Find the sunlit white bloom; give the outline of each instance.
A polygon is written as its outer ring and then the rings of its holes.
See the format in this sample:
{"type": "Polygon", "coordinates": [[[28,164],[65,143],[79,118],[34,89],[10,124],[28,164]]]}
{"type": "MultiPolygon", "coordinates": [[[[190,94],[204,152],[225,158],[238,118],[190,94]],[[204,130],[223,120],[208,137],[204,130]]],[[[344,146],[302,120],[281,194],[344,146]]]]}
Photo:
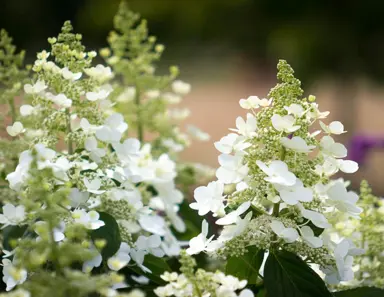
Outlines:
{"type": "Polygon", "coordinates": [[[45,50],[42,51],[38,53],[37,54],[37,58],[41,60],[45,60],[50,56],[50,52],[48,52],[45,50]]]}
{"type": "MultiPolygon", "coordinates": [[[[34,226],[34,231],[40,236],[35,240],[39,240],[40,238],[45,236],[49,234],[49,227],[47,222],[43,221],[37,221],[34,226]]],[[[64,240],[65,238],[65,233],[64,235],[65,227],[66,227],[64,222],[60,222],[59,226],[54,227],[52,231],[53,233],[53,237],[55,242],[59,242],[64,240]]]]}
{"type": "Polygon", "coordinates": [[[100,159],[106,155],[106,152],[104,148],[98,148],[97,145],[98,145],[97,141],[95,137],[90,137],[85,140],[84,146],[87,151],[90,152],[90,159],[97,163],[101,163],[102,159],[100,159]]]}
{"type": "Polygon", "coordinates": [[[264,179],[269,182],[275,184],[285,186],[293,186],[296,182],[296,176],[291,172],[290,172],[286,163],[282,161],[278,160],[272,161],[268,167],[263,161],[257,160],[256,163],[261,170],[268,176],[264,178],[264,179]]]}
{"type": "Polygon", "coordinates": [[[248,201],[243,203],[237,208],[237,209],[233,211],[216,221],[216,224],[219,225],[229,225],[235,223],[238,219],[238,217],[248,210],[251,205],[252,204],[248,201]]]}
{"type": "Polygon", "coordinates": [[[168,103],[171,104],[177,104],[181,102],[182,98],[181,96],[173,93],[166,93],[162,94],[162,98],[168,103]]]}
{"type": "Polygon", "coordinates": [[[98,212],[94,211],[91,211],[87,212],[83,209],[77,209],[73,211],[72,212],[72,218],[74,219],[75,223],[78,223],[84,225],[86,229],[94,230],[98,229],[106,224],[103,222],[105,221],[99,220],[100,216],[98,212]]]}
{"type": "Polygon", "coordinates": [[[123,133],[128,129],[128,124],[126,124],[122,115],[118,113],[114,113],[106,119],[105,124],[96,130],[96,137],[100,140],[104,142],[111,143],[119,142],[121,138],[123,133]]]}
{"type": "Polygon", "coordinates": [[[311,103],[309,112],[307,114],[308,118],[311,119],[317,120],[318,119],[323,119],[327,117],[330,113],[329,111],[321,112],[320,112],[318,108],[318,104],[314,102],[312,103],[311,103]]]}
{"type": "Polygon", "coordinates": [[[214,236],[213,234],[209,239],[207,238],[208,234],[208,222],[205,220],[203,220],[202,225],[202,232],[196,237],[192,238],[189,242],[189,247],[186,251],[187,253],[191,255],[198,254],[203,251],[205,251],[208,245],[212,240],[214,236]]]}
{"type": "Polygon", "coordinates": [[[91,67],[91,68],[84,69],[84,72],[89,76],[99,81],[99,82],[103,82],[113,78],[114,76],[110,67],[108,67],[103,66],[105,65],[99,64],[95,67],[91,67]]]}
{"type": "Polygon", "coordinates": [[[339,135],[348,132],[344,130],[344,126],[341,122],[337,121],[335,121],[331,122],[328,126],[322,122],[321,121],[319,122],[321,127],[326,133],[331,134],[339,135]]]}
{"type": "Polygon", "coordinates": [[[300,129],[300,125],[295,125],[295,119],[293,116],[289,115],[282,116],[278,114],[274,114],[271,119],[273,127],[278,131],[282,132],[291,133],[299,129],[300,129]]]}
{"type": "Polygon", "coordinates": [[[191,90],[191,85],[187,83],[180,80],[175,80],[172,84],[172,89],[174,93],[182,95],[187,95],[191,90]]]}
{"type": "Polygon", "coordinates": [[[149,90],[145,92],[145,96],[150,99],[155,99],[159,97],[161,93],[160,94],[160,90],[156,89],[151,89],[153,90],[149,90]]]}
{"type": "Polygon", "coordinates": [[[304,226],[300,228],[300,231],[302,239],[311,247],[314,248],[318,248],[322,246],[323,244],[323,242],[321,238],[315,236],[313,230],[308,226],[304,226]]]}
{"type": "Polygon", "coordinates": [[[303,153],[308,153],[312,151],[312,150],[317,147],[313,145],[307,145],[307,142],[306,144],[305,140],[298,136],[295,136],[291,138],[292,139],[285,137],[281,138],[281,142],[283,146],[296,152],[303,153]]]}
{"type": "Polygon", "coordinates": [[[246,137],[250,138],[256,135],[257,125],[257,121],[255,116],[249,113],[247,115],[246,121],[241,117],[237,117],[236,122],[236,129],[229,129],[240,134],[246,137]]]}
{"type": "Polygon", "coordinates": [[[332,137],[330,136],[325,136],[320,140],[321,151],[323,154],[331,156],[335,158],[343,158],[347,156],[347,150],[344,145],[340,143],[336,143],[332,137]]]}
{"type": "Polygon", "coordinates": [[[15,267],[9,259],[4,259],[2,260],[3,270],[3,280],[6,285],[6,291],[10,291],[11,290],[16,286],[25,282],[27,277],[27,271],[24,269],[15,267]]]}
{"type": "Polygon", "coordinates": [[[171,151],[176,152],[180,152],[184,150],[184,145],[181,144],[176,142],[171,138],[165,138],[167,139],[162,139],[162,145],[169,149],[171,151]]]}
{"type": "Polygon", "coordinates": [[[134,138],[128,138],[121,144],[122,143],[117,143],[113,144],[113,147],[119,159],[124,163],[128,163],[132,161],[133,159],[138,157],[140,152],[140,142],[138,139],[134,138]]]}
{"type": "Polygon", "coordinates": [[[90,248],[91,250],[95,255],[92,259],[88,260],[83,263],[82,270],[85,273],[91,272],[94,267],[98,267],[101,265],[102,261],[102,256],[99,252],[94,246],[92,243],[90,248]]]}
{"type": "Polygon", "coordinates": [[[243,156],[239,155],[232,156],[234,155],[221,154],[218,158],[219,164],[222,166],[218,168],[216,172],[216,176],[218,180],[224,183],[224,184],[237,183],[243,180],[247,176],[249,169],[247,165],[243,163],[243,156]]]}
{"type": "Polygon", "coordinates": [[[260,106],[265,107],[269,106],[271,104],[272,100],[273,99],[264,99],[266,98],[260,99],[256,96],[251,96],[246,99],[240,99],[239,103],[242,108],[247,109],[258,109],[260,106]]]}
{"type": "Polygon", "coordinates": [[[89,198],[89,193],[87,192],[82,192],[78,189],[76,188],[72,188],[70,193],[69,195],[70,203],[71,207],[77,208],[78,207],[85,204],[89,198]]]}
{"type": "Polygon", "coordinates": [[[336,262],[336,266],[337,270],[328,267],[323,270],[326,274],[325,281],[331,284],[336,284],[342,281],[349,281],[353,279],[354,273],[352,268],[353,262],[353,256],[364,254],[364,250],[356,248],[354,244],[348,239],[344,239],[338,243],[333,251],[336,262]]]}
{"type": "Polygon", "coordinates": [[[138,221],[139,221],[140,226],[146,231],[162,236],[164,236],[166,232],[165,229],[166,224],[164,218],[158,215],[151,215],[145,214],[140,216],[138,221]]]}
{"type": "Polygon", "coordinates": [[[339,211],[344,212],[354,217],[359,217],[360,213],[362,212],[362,208],[356,206],[356,202],[357,202],[359,198],[357,194],[352,191],[347,191],[344,185],[340,182],[336,182],[328,189],[327,193],[329,198],[327,201],[328,203],[338,209],[339,211]]]}
{"type": "Polygon", "coordinates": [[[201,186],[195,189],[194,193],[194,197],[196,201],[190,204],[190,207],[193,209],[198,210],[198,214],[201,216],[205,215],[211,211],[215,215],[219,215],[224,213],[224,203],[225,195],[223,195],[224,188],[224,184],[219,181],[212,181],[206,186],[201,186]]]}
{"type": "Polygon", "coordinates": [[[215,148],[219,151],[224,154],[229,154],[233,152],[238,152],[243,151],[251,145],[250,143],[245,142],[245,138],[243,136],[233,133],[231,133],[221,138],[220,141],[214,143],[215,148]]]}
{"type": "Polygon", "coordinates": [[[357,171],[359,167],[357,162],[349,160],[337,159],[334,158],[329,156],[325,156],[324,159],[324,163],[322,164],[317,164],[315,167],[315,172],[319,175],[331,176],[335,174],[340,170],[345,173],[353,173],[357,171]]]}
{"type": "Polygon", "coordinates": [[[135,98],[136,94],[136,88],[131,86],[126,88],[125,88],[123,92],[117,96],[116,101],[119,102],[127,102],[131,101],[135,98]]]}
{"type": "Polygon", "coordinates": [[[345,160],[339,159],[341,160],[337,160],[338,166],[341,171],[345,173],[355,173],[358,169],[358,163],[354,161],[350,160],[345,160]]]}
{"type": "Polygon", "coordinates": [[[168,117],[169,117],[176,120],[180,120],[180,121],[185,119],[190,116],[191,112],[188,108],[175,108],[167,110],[167,113],[168,117]]]}
{"type": "Polygon", "coordinates": [[[305,112],[302,106],[303,105],[292,103],[289,107],[285,106],[284,108],[288,113],[288,115],[292,115],[291,114],[298,118],[300,118],[305,112]]]}
{"type": "Polygon", "coordinates": [[[86,188],[88,192],[95,194],[101,194],[105,192],[105,190],[100,190],[101,185],[101,181],[99,178],[95,178],[91,181],[90,181],[85,177],[84,176],[83,181],[84,185],[86,188]]]}
{"type": "Polygon", "coordinates": [[[239,235],[245,230],[249,223],[252,218],[252,212],[250,212],[242,219],[239,215],[236,219],[235,223],[232,225],[225,225],[220,235],[219,240],[223,241],[227,241],[239,235]]]}
{"type": "Polygon", "coordinates": [[[292,228],[286,228],[282,222],[277,220],[272,220],[272,223],[271,221],[270,226],[273,232],[279,237],[283,239],[284,239],[284,241],[288,243],[292,243],[298,239],[299,237],[299,235],[296,229],[292,228]]]}
{"type": "Polygon", "coordinates": [[[165,154],[163,154],[153,163],[153,167],[155,175],[153,179],[154,182],[169,182],[175,178],[177,173],[176,172],[176,165],[174,161],[170,159],[169,155],[165,154]]]}
{"type": "Polygon", "coordinates": [[[90,101],[95,101],[102,100],[106,99],[109,95],[110,92],[104,89],[102,89],[96,92],[87,92],[86,95],[86,99],[90,101]]]}
{"type": "Polygon", "coordinates": [[[300,179],[296,179],[296,183],[292,186],[282,186],[278,184],[274,185],[279,192],[279,194],[281,198],[286,204],[291,205],[296,205],[299,201],[304,202],[309,202],[313,200],[313,194],[311,189],[305,187],[300,179]]]}
{"type": "Polygon", "coordinates": [[[301,215],[305,218],[309,220],[316,226],[320,228],[328,228],[331,226],[328,222],[328,221],[324,215],[318,212],[311,210],[306,209],[299,203],[297,204],[301,212],[301,215]]]}
{"type": "Polygon", "coordinates": [[[86,118],[82,118],[80,121],[80,127],[84,132],[86,134],[92,134],[96,131],[98,127],[95,125],[90,124],[88,120],[86,118]]]}
{"type": "Polygon", "coordinates": [[[141,235],[140,235],[135,244],[137,249],[153,255],[157,257],[163,257],[165,253],[164,252],[161,247],[161,237],[158,235],[152,235],[148,237],[141,235]]]}
{"type": "Polygon", "coordinates": [[[26,105],[22,105],[20,108],[20,114],[23,116],[28,116],[33,114],[35,110],[36,109],[32,106],[27,104],[26,105]]]}
{"type": "Polygon", "coordinates": [[[130,262],[131,258],[130,254],[131,250],[130,246],[126,243],[122,242],[119,249],[114,256],[108,259],[107,264],[110,269],[114,271],[118,271],[124,267],[130,262]]]}
{"type": "Polygon", "coordinates": [[[208,141],[210,139],[210,135],[207,133],[201,130],[195,126],[191,125],[187,125],[187,131],[194,137],[199,140],[204,141],[208,141]]]}
{"type": "Polygon", "coordinates": [[[14,137],[20,134],[25,132],[27,130],[25,130],[23,125],[21,122],[15,121],[12,126],[7,126],[6,130],[9,135],[13,137],[14,137]]]}
{"type": "Polygon", "coordinates": [[[24,85],[24,89],[25,93],[30,94],[38,94],[44,91],[47,87],[47,86],[44,81],[38,80],[34,85],[28,84],[24,85]]]}
{"type": "Polygon", "coordinates": [[[51,101],[61,107],[68,108],[72,106],[72,100],[68,98],[67,98],[65,94],[58,94],[58,95],[50,97],[51,101]]]}
{"type": "Polygon", "coordinates": [[[81,78],[82,74],[82,72],[80,72],[74,73],[70,71],[67,67],[66,67],[61,70],[61,73],[64,79],[72,81],[75,81],[81,78]]]}
{"type": "Polygon", "coordinates": [[[25,209],[23,205],[14,206],[13,204],[7,203],[2,207],[3,211],[3,214],[0,214],[0,224],[4,224],[3,228],[9,225],[17,225],[23,222],[25,218],[25,209]]]}

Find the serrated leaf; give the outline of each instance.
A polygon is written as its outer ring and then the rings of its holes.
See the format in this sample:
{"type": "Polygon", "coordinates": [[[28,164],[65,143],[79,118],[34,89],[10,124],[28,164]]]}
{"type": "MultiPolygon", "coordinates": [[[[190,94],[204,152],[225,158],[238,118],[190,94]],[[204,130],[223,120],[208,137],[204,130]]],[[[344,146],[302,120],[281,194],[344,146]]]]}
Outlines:
{"type": "Polygon", "coordinates": [[[91,232],[92,241],[96,241],[98,239],[105,239],[106,243],[105,247],[100,251],[104,259],[110,258],[117,252],[119,248],[121,243],[121,239],[119,231],[119,227],[114,217],[105,212],[99,212],[100,220],[104,221],[105,225],[102,227],[91,232]]]}
{"type": "Polygon", "coordinates": [[[249,284],[256,284],[258,279],[259,271],[261,265],[263,261],[264,255],[264,251],[258,249],[254,247],[247,247],[248,252],[242,256],[238,257],[230,257],[227,261],[226,270],[226,274],[235,276],[241,280],[247,280],[249,284]]]}
{"type": "Polygon", "coordinates": [[[359,287],[361,288],[351,289],[333,293],[335,297],[383,297],[384,295],[384,290],[382,289],[377,288],[373,287],[359,287]]]}
{"type": "Polygon", "coordinates": [[[311,269],[300,257],[292,253],[284,251],[279,251],[275,252],[270,252],[265,265],[264,274],[264,282],[267,293],[267,297],[334,297],[328,290],[325,284],[318,274],[311,269]]]}

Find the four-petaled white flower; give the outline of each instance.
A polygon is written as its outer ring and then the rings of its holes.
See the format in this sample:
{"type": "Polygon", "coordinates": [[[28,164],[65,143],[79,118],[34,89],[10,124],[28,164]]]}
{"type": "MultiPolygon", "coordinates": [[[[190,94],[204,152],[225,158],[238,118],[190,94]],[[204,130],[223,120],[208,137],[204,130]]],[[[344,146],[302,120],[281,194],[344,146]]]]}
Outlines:
{"type": "Polygon", "coordinates": [[[122,143],[117,143],[113,144],[113,147],[119,159],[124,163],[132,162],[133,159],[139,157],[140,151],[140,142],[138,139],[132,138],[128,138],[121,144],[122,143]]]}
{"type": "Polygon", "coordinates": [[[251,205],[251,202],[247,201],[247,202],[242,203],[237,209],[233,211],[221,218],[216,221],[216,224],[219,225],[229,225],[235,223],[238,219],[238,217],[248,210],[251,205]]]}
{"type": "Polygon", "coordinates": [[[359,217],[360,213],[362,212],[362,208],[356,206],[356,203],[359,198],[355,192],[351,191],[348,192],[342,182],[337,182],[328,189],[327,193],[329,198],[328,203],[338,209],[339,211],[344,212],[354,217],[359,217]]]}
{"type": "Polygon", "coordinates": [[[249,110],[250,109],[257,109],[261,106],[262,107],[266,107],[270,105],[272,101],[272,99],[267,99],[265,98],[261,99],[256,96],[251,96],[246,99],[240,99],[239,103],[242,108],[245,109],[249,110]]]}
{"type": "Polygon", "coordinates": [[[289,107],[285,106],[284,108],[288,113],[288,115],[292,115],[291,114],[298,118],[300,118],[305,112],[302,106],[303,105],[292,103],[289,107]]]}
{"type": "Polygon", "coordinates": [[[249,113],[247,115],[246,121],[241,117],[237,117],[236,122],[236,129],[230,129],[230,130],[235,132],[248,138],[251,138],[256,135],[257,125],[257,121],[255,116],[249,113]]]}
{"type": "Polygon", "coordinates": [[[47,86],[44,81],[40,80],[38,80],[34,85],[28,84],[24,85],[24,89],[25,93],[30,94],[38,94],[44,91],[47,87],[47,86]]]}
{"type": "Polygon", "coordinates": [[[238,154],[234,156],[233,155],[221,154],[218,158],[219,164],[222,166],[218,168],[216,172],[217,179],[225,184],[237,183],[243,180],[247,176],[249,169],[247,165],[243,163],[243,156],[238,154]]]}
{"type": "Polygon", "coordinates": [[[295,125],[295,119],[293,116],[289,115],[282,116],[278,114],[274,114],[271,119],[273,127],[278,131],[282,132],[291,133],[298,130],[302,126],[298,125],[295,125]]]}
{"type": "Polygon", "coordinates": [[[348,132],[344,130],[344,126],[341,122],[337,121],[335,121],[331,122],[328,126],[321,121],[319,122],[322,129],[328,134],[333,134],[338,135],[348,132]]]}
{"type": "Polygon", "coordinates": [[[103,222],[105,221],[99,220],[100,216],[98,212],[94,211],[90,211],[88,212],[83,209],[75,209],[72,213],[72,217],[76,223],[78,223],[84,225],[86,229],[94,230],[98,229],[106,224],[103,222]]]}
{"type": "Polygon", "coordinates": [[[160,236],[155,234],[148,237],[141,235],[139,237],[136,241],[135,243],[137,251],[138,250],[139,250],[143,251],[148,254],[149,253],[157,257],[163,257],[165,254],[162,248],[161,247],[162,242],[160,236]]]}
{"type": "Polygon", "coordinates": [[[24,269],[15,267],[12,262],[8,259],[4,259],[2,260],[3,270],[3,280],[6,285],[6,291],[10,291],[11,290],[16,286],[25,282],[27,277],[27,271],[24,269]]]}
{"type": "Polygon", "coordinates": [[[28,116],[33,114],[35,110],[35,107],[31,106],[32,105],[25,104],[20,107],[20,112],[21,116],[28,116]]]}
{"type": "Polygon", "coordinates": [[[15,121],[12,126],[7,126],[6,130],[9,135],[13,137],[14,137],[20,134],[25,132],[26,131],[22,123],[18,121],[15,121]]]}
{"type": "Polygon", "coordinates": [[[231,133],[221,138],[220,141],[214,143],[215,148],[219,151],[224,154],[229,154],[233,152],[239,152],[243,151],[251,145],[250,143],[245,142],[245,137],[234,133],[231,133]]]}
{"type": "Polygon", "coordinates": [[[224,203],[225,195],[223,195],[224,188],[224,184],[219,181],[212,181],[206,186],[201,186],[195,189],[194,193],[194,197],[196,201],[190,204],[190,207],[193,209],[198,210],[198,214],[201,216],[205,215],[211,211],[215,215],[219,215],[224,213],[224,203]]]}
{"type": "Polygon", "coordinates": [[[90,152],[90,159],[97,163],[101,163],[102,159],[100,159],[106,155],[106,152],[104,148],[98,148],[97,146],[98,144],[96,138],[92,136],[86,139],[84,145],[85,149],[90,152]]]}
{"type": "Polygon", "coordinates": [[[273,184],[275,184],[285,186],[293,186],[296,182],[296,176],[291,172],[290,172],[286,163],[282,161],[278,160],[272,161],[268,166],[263,162],[257,159],[256,163],[261,170],[268,176],[263,179],[273,184]]]}
{"type": "Polygon", "coordinates": [[[321,150],[323,154],[331,156],[335,158],[343,158],[347,156],[347,150],[344,145],[340,143],[336,143],[332,137],[327,135],[322,138],[320,142],[321,150]]]}
{"type": "Polygon", "coordinates": [[[191,90],[191,85],[180,80],[177,80],[172,83],[172,90],[177,94],[183,95],[187,95],[191,90]]]}
{"type": "Polygon", "coordinates": [[[124,119],[122,115],[118,113],[114,113],[116,114],[113,114],[107,118],[104,125],[100,127],[96,130],[96,137],[100,140],[104,142],[111,143],[115,143],[119,142],[121,138],[123,133],[127,130],[128,126],[124,121],[124,119]]]}
{"type": "Polygon", "coordinates": [[[196,237],[192,238],[189,242],[189,248],[185,251],[190,255],[198,254],[204,251],[208,248],[207,247],[212,240],[214,236],[213,234],[210,238],[207,238],[208,234],[208,222],[205,220],[203,220],[202,225],[202,232],[196,237]]]}
{"type": "Polygon", "coordinates": [[[131,258],[130,254],[131,250],[130,246],[126,243],[122,242],[119,249],[116,253],[115,255],[108,259],[107,264],[110,269],[114,271],[118,271],[124,267],[130,262],[131,258]]]}
{"type": "Polygon", "coordinates": [[[68,67],[66,67],[61,70],[61,73],[64,79],[72,81],[75,81],[80,79],[82,75],[82,72],[81,72],[74,73],[68,69],[68,67]]]}
{"type": "Polygon", "coordinates": [[[14,204],[7,203],[2,207],[3,211],[3,214],[0,214],[0,224],[4,224],[3,228],[9,225],[17,225],[23,222],[25,218],[25,210],[24,206],[21,205],[17,206],[12,205],[14,204]]]}
{"type": "Polygon", "coordinates": [[[306,144],[305,140],[298,136],[295,136],[291,138],[292,139],[285,137],[281,138],[281,142],[283,146],[296,152],[303,153],[308,153],[312,151],[312,150],[317,147],[313,145],[307,145],[307,142],[306,144]]]}
{"type": "Polygon", "coordinates": [[[298,239],[299,238],[299,234],[297,230],[293,228],[286,228],[282,222],[277,220],[272,220],[272,223],[271,221],[270,226],[273,232],[279,237],[283,239],[284,239],[284,241],[288,243],[292,243],[298,239]]]}
{"type": "Polygon", "coordinates": [[[95,79],[100,82],[103,82],[113,78],[115,76],[114,75],[110,67],[105,67],[104,65],[100,64],[97,65],[97,66],[85,69],[84,70],[85,73],[89,76],[95,79]]]}
{"type": "Polygon", "coordinates": [[[248,212],[247,215],[246,215],[243,220],[240,216],[237,216],[235,223],[236,224],[230,225],[225,225],[222,231],[218,240],[221,241],[227,241],[239,235],[245,230],[249,223],[252,218],[252,212],[248,212]]]}
{"type": "Polygon", "coordinates": [[[102,256],[92,243],[91,242],[90,250],[94,253],[94,257],[92,259],[88,260],[83,263],[82,270],[84,273],[88,273],[91,272],[94,267],[98,267],[101,265],[102,261],[102,256]]]}
{"type": "Polygon", "coordinates": [[[72,100],[66,97],[66,95],[61,93],[55,96],[51,96],[49,97],[51,101],[61,107],[68,108],[72,106],[72,100]]]}
{"type": "Polygon", "coordinates": [[[98,178],[94,178],[91,182],[85,177],[84,176],[83,181],[84,185],[87,189],[88,192],[95,194],[101,194],[105,192],[105,190],[99,190],[101,186],[101,180],[98,178]]]}
{"type": "Polygon", "coordinates": [[[87,92],[86,95],[87,100],[92,101],[104,100],[105,99],[108,97],[110,92],[104,89],[102,89],[97,92],[87,92]]]}
{"type": "Polygon", "coordinates": [[[305,209],[299,202],[297,205],[299,208],[303,217],[309,220],[316,226],[320,228],[328,228],[331,226],[325,216],[319,212],[318,212],[311,210],[305,209]]]}
{"type": "Polygon", "coordinates": [[[300,228],[300,231],[302,239],[311,247],[314,248],[318,248],[322,246],[323,244],[323,242],[321,238],[315,236],[313,230],[308,226],[304,226],[300,228]]]}
{"type": "Polygon", "coordinates": [[[300,179],[296,179],[296,183],[292,186],[282,186],[278,184],[275,185],[276,189],[279,191],[280,197],[286,204],[291,205],[296,205],[299,201],[304,202],[309,202],[313,200],[313,193],[311,189],[305,187],[300,179]]]}
{"type": "Polygon", "coordinates": [[[165,229],[165,225],[166,223],[163,217],[156,215],[150,215],[144,214],[146,215],[141,215],[139,218],[139,223],[140,225],[145,231],[162,236],[164,236],[166,232],[165,229]]]}

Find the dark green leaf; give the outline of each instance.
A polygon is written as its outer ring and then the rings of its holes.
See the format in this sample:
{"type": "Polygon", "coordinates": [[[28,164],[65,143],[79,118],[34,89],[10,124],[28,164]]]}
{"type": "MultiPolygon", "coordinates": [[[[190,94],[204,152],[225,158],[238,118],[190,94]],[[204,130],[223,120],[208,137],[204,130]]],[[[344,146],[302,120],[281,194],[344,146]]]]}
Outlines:
{"type": "Polygon", "coordinates": [[[358,288],[333,293],[335,297],[384,297],[384,290],[382,289],[377,288],[373,287],[362,287],[358,288]]]}
{"type": "Polygon", "coordinates": [[[133,271],[139,275],[143,275],[155,283],[159,285],[163,285],[165,282],[160,277],[163,273],[167,271],[171,271],[170,267],[164,259],[156,257],[150,254],[149,254],[145,256],[145,257],[143,265],[149,269],[150,269],[152,273],[146,273],[142,271],[142,269],[137,266],[129,266],[128,268],[133,271]]]}
{"type": "Polygon", "coordinates": [[[7,226],[3,231],[3,248],[8,251],[11,251],[16,247],[12,246],[11,247],[11,242],[20,238],[24,235],[27,229],[27,226],[7,226]]]}
{"type": "Polygon", "coordinates": [[[328,290],[322,279],[298,256],[292,253],[284,251],[277,251],[275,252],[270,252],[265,265],[264,276],[264,282],[268,297],[331,297],[333,296],[328,290]]]}
{"type": "Polygon", "coordinates": [[[235,276],[242,280],[247,280],[249,284],[256,284],[258,279],[259,270],[264,258],[264,251],[256,249],[253,245],[253,247],[247,247],[248,252],[242,256],[238,257],[230,257],[227,262],[226,269],[226,274],[235,276]]]}
{"type": "Polygon", "coordinates": [[[119,231],[119,227],[115,219],[109,214],[104,212],[100,212],[100,220],[104,221],[105,225],[97,230],[93,230],[91,233],[92,240],[94,241],[98,239],[103,239],[107,242],[105,246],[102,250],[101,253],[104,259],[111,257],[117,252],[119,248],[121,243],[121,239],[119,231]]]}

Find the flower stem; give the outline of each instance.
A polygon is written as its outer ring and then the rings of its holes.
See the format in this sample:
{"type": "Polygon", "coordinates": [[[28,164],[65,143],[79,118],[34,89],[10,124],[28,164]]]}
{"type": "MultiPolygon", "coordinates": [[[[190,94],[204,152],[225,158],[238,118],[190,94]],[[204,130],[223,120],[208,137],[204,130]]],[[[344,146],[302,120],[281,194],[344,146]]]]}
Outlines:
{"type": "Polygon", "coordinates": [[[142,142],[144,137],[143,122],[142,124],[141,110],[140,106],[141,100],[140,91],[138,87],[138,84],[136,84],[135,102],[137,110],[137,136],[139,141],[142,142]]]}

